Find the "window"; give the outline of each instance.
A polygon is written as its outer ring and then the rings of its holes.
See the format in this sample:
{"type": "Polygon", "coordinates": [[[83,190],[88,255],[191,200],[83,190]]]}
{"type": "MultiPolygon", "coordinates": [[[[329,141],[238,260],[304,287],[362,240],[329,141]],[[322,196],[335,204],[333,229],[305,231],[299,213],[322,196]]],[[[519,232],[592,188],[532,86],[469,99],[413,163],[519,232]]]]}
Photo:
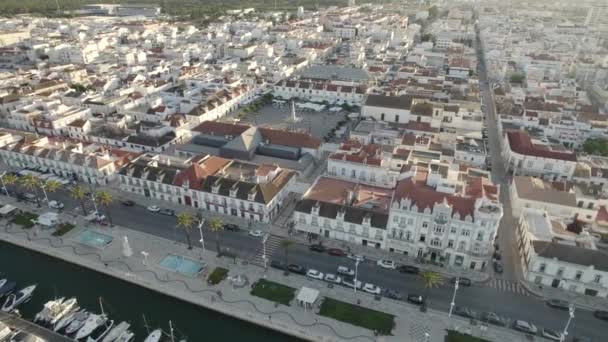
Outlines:
{"type": "Polygon", "coordinates": [[[543,169],[547,171],[549,171],[553,170],[553,164],[549,163],[545,163],[545,165],[543,165],[543,169]]]}
{"type": "Polygon", "coordinates": [[[528,161],[527,166],[528,168],[532,168],[533,166],[533,161],[528,161]]]}
{"type": "Polygon", "coordinates": [[[318,226],[318,218],[316,216],[312,216],[311,221],[311,225],[318,226]]]}
{"type": "Polygon", "coordinates": [[[594,282],[599,284],[601,282],[602,276],[598,274],[596,274],[594,278],[594,282]]]}
{"type": "Polygon", "coordinates": [[[476,240],[477,238],[477,241],[483,241],[484,236],[484,232],[482,231],[480,232],[478,232],[477,236],[476,240]]]}
{"type": "Polygon", "coordinates": [[[428,223],[427,222],[423,222],[422,224],[422,228],[427,228],[428,227],[428,223]]]}
{"type": "Polygon", "coordinates": [[[421,234],[419,240],[421,242],[425,242],[425,235],[423,234],[421,234]]]}
{"type": "Polygon", "coordinates": [[[462,236],[468,236],[470,235],[470,231],[466,229],[463,229],[461,233],[462,236]]]}
{"type": "Polygon", "coordinates": [[[546,270],[546,265],[545,263],[541,263],[539,267],[539,272],[544,273],[546,270]]]}
{"type": "Polygon", "coordinates": [[[583,272],[581,271],[577,271],[575,275],[575,280],[580,281],[582,277],[583,272]]]}
{"type": "Polygon", "coordinates": [[[457,228],[455,227],[451,227],[450,231],[452,234],[456,234],[457,232],[457,228]]]}
{"type": "Polygon", "coordinates": [[[444,231],[444,227],[440,226],[434,226],[434,232],[438,234],[442,234],[444,231]]]}
{"type": "Polygon", "coordinates": [[[396,236],[396,229],[393,228],[392,231],[392,237],[395,238],[396,236]]]}
{"type": "Polygon", "coordinates": [[[393,222],[396,223],[399,221],[399,217],[398,216],[394,216],[393,218],[393,222]]]}
{"type": "Polygon", "coordinates": [[[406,240],[409,240],[407,241],[411,240],[411,233],[412,232],[408,231],[406,233],[406,240]]]}
{"type": "Polygon", "coordinates": [[[431,240],[431,245],[434,246],[440,246],[441,244],[440,240],[436,238],[436,239],[431,240]]]}
{"type": "Polygon", "coordinates": [[[448,243],[448,248],[453,248],[454,246],[454,240],[449,240],[448,243]]]}
{"type": "Polygon", "coordinates": [[[563,266],[562,268],[561,266],[557,271],[557,276],[561,277],[562,275],[563,277],[564,270],[563,266]]]}

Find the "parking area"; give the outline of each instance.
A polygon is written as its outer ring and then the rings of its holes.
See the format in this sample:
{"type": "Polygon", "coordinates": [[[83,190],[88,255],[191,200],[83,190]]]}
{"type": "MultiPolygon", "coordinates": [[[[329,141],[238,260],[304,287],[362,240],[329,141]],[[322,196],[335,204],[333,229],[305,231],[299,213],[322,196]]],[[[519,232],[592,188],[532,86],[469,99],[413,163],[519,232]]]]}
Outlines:
{"type": "Polygon", "coordinates": [[[337,139],[338,141],[342,137],[346,137],[354,122],[348,118],[349,112],[343,110],[337,111],[331,111],[327,108],[317,112],[311,109],[296,107],[296,115],[299,120],[294,123],[292,117],[291,108],[289,104],[279,105],[275,103],[264,106],[254,112],[246,113],[239,111],[232,113],[221,120],[231,122],[236,118],[242,123],[263,127],[286,130],[294,130],[298,131],[309,132],[314,136],[322,139],[327,137],[331,140],[337,139]],[[331,135],[332,129],[335,133],[331,135]]]}

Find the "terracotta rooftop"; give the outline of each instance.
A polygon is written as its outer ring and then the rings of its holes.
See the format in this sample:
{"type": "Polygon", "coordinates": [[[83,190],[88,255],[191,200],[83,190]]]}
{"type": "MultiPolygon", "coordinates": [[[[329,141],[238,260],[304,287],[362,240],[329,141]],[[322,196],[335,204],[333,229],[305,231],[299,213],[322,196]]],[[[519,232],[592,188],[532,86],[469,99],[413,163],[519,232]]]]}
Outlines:
{"type": "Polygon", "coordinates": [[[507,134],[509,144],[512,151],[524,155],[569,161],[577,161],[576,154],[568,151],[557,151],[545,149],[533,144],[529,134],[523,131],[517,130],[519,131],[508,131],[507,134]]]}

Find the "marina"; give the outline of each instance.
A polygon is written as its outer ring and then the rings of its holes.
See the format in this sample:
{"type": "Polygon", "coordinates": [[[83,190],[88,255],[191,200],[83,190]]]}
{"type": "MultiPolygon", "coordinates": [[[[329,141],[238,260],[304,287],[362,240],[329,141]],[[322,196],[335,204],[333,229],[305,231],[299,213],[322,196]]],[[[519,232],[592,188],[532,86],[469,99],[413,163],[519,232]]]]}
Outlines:
{"type": "MultiPolygon", "coordinates": [[[[245,339],[249,341],[298,341],[293,338],[201,308],[125,282],[2,242],[0,242],[0,279],[9,279],[5,283],[16,283],[15,294],[22,289],[37,284],[28,302],[24,301],[17,307],[22,319],[2,312],[0,318],[11,318],[4,321],[17,329],[32,333],[48,341],[64,342],[73,340],[53,331],[57,327],[57,331],[71,330],[70,334],[77,334],[88,323],[89,335],[83,330],[80,335],[85,337],[80,341],[95,342],[118,342],[141,341],[149,342],[170,341],[169,332],[173,329],[175,342],[188,341],[202,341],[211,337],[228,340],[245,339]],[[56,319],[55,324],[46,328],[32,322],[37,314],[49,316],[42,321],[56,319]],[[51,314],[66,308],[66,301],[70,308],[69,312],[65,313],[59,319],[51,314]],[[77,304],[69,301],[77,297],[77,304]],[[60,299],[62,305],[57,305],[60,299]]],[[[0,299],[0,304],[4,303],[6,295],[0,299]]]]}

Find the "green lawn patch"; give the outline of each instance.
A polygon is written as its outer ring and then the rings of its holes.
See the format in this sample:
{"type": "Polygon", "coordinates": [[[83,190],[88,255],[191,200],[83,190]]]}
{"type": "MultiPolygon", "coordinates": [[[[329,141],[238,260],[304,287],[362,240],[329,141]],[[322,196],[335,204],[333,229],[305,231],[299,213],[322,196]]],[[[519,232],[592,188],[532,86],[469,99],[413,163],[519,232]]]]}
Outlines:
{"type": "Polygon", "coordinates": [[[259,279],[256,283],[251,292],[251,295],[259,297],[281,304],[288,306],[295,296],[295,289],[287,286],[263,279],[259,279]]]}
{"type": "Polygon", "coordinates": [[[226,278],[228,274],[229,270],[221,267],[216,267],[210,275],[209,275],[207,280],[209,284],[214,285],[218,284],[226,278]]]}
{"type": "Polygon", "coordinates": [[[448,334],[445,338],[445,342],[491,342],[491,341],[466,334],[462,333],[452,330],[448,330],[448,334]]]}
{"type": "Polygon", "coordinates": [[[357,326],[365,328],[377,332],[382,335],[390,335],[395,325],[394,316],[383,312],[373,310],[360,306],[325,297],[321,306],[319,314],[328,317],[357,326]]]}
{"type": "Polygon", "coordinates": [[[52,234],[54,236],[62,236],[66,234],[70,231],[76,227],[72,224],[68,223],[61,223],[57,228],[52,234]]]}
{"type": "Polygon", "coordinates": [[[38,218],[38,215],[28,212],[22,212],[16,215],[15,215],[12,221],[12,223],[14,223],[22,226],[22,228],[27,229],[28,229],[34,226],[33,220],[38,218]]]}

